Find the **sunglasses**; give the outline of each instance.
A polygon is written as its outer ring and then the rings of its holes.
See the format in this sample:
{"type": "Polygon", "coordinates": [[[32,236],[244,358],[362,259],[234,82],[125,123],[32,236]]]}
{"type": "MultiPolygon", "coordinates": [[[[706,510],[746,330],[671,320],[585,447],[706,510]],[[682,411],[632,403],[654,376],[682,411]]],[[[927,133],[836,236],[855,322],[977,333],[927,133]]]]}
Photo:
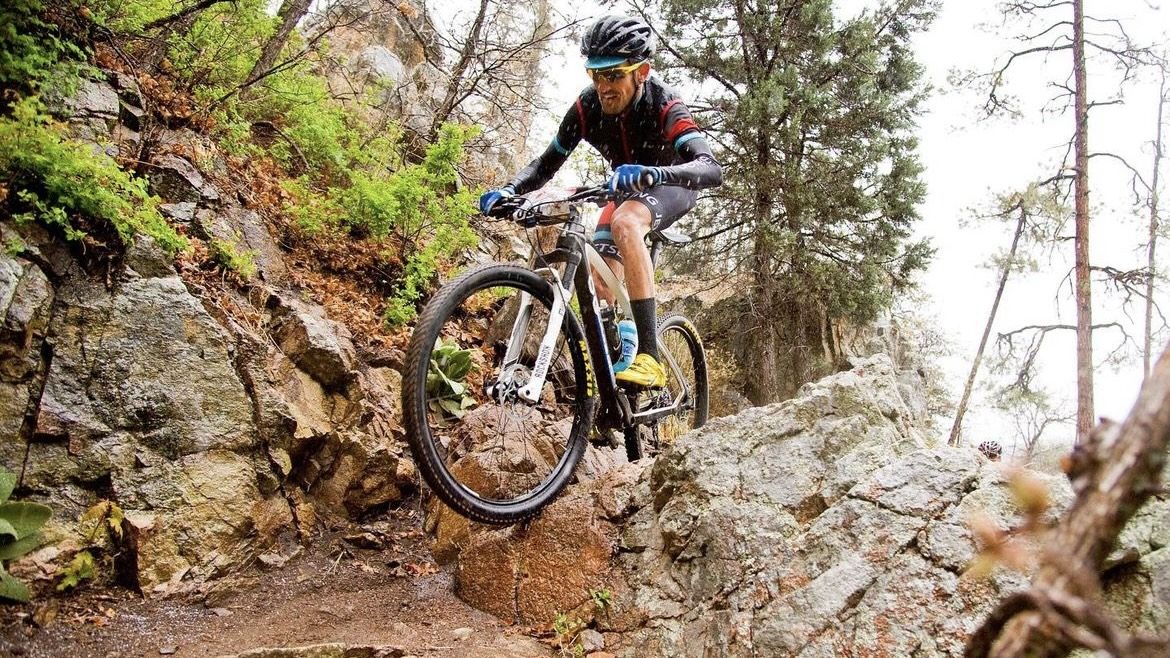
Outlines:
{"type": "Polygon", "coordinates": [[[644,62],[631,63],[631,64],[613,67],[601,70],[595,70],[587,69],[587,73],[594,82],[598,82],[603,80],[609,83],[615,83],[621,80],[630,73],[638,69],[644,62]]]}

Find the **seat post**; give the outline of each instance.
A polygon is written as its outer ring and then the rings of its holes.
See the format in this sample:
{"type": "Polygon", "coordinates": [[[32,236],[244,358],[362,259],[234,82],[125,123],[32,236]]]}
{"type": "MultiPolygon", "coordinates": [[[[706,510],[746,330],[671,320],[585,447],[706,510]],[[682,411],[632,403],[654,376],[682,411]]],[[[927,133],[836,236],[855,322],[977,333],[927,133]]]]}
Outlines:
{"type": "Polygon", "coordinates": [[[658,257],[662,249],[662,242],[658,240],[653,240],[650,249],[650,255],[653,269],[656,269],[658,257]]]}

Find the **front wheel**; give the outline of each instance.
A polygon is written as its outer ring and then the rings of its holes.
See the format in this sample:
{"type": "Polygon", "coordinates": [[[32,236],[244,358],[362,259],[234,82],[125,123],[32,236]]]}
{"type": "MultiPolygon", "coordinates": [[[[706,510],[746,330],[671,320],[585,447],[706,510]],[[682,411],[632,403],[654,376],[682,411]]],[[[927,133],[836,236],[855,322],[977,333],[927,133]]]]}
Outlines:
{"type": "Polygon", "coordinates": [[[419,469],[433,492],[450,507],[471,520],[505,525],[529,518],[554,499],[567,484],[584,451],[597,403],[590,384],[584,336],[579,320],[565,305],[554,285],[531,270],[512,265],[490,264],[464,273],[442,289],[423,309],[407,351],[403,387],[403,407],[406,436],[419,469]],[[558,333],[542,348],[548,327],[563,312],[558,333]],[[546,363],[548,372],[542,384],[535,378],[546,363]]]}
{"type": "Polygon", "coordinates": [[[709,393],[705,353],[697,330],[689,320],[679,315],[670,315],[660,321],[657,329],[660,360],[667,373],[667,384],[660,393],[642,394],[652,396],[650,404],[657,409],[678,403],[679,408],[677,412],[659,421],[657,425],[628,427],[625,436],[628,458],[632,461],[654,454],[686,432],[701,427],[707,422],[709,410],[709,393]]]}

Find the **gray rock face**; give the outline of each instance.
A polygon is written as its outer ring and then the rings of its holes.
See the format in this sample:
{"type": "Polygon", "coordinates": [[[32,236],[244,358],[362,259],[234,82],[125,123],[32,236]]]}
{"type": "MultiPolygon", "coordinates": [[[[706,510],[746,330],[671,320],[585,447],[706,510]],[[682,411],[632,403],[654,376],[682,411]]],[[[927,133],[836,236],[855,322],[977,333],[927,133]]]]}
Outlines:
{"type": "MultiPolygon", "coordinates": [[[[1011,492],[1008,470],[971,450],[935,446],[916,429],[922,419],[904,397],[892,360],[882,355],[857,361],[854,368],[803,387],[795,399],[717,420],[676,440],[653,462],[619,465],[572,486],[538,518],[520,529],[476,528],[440,507],[432,516],[438,557],[456,562],[460,597],[507,620],[528,623],[561,611],[619,639],[610,650],[621,656],[786,656],[826,658],[841,656],[961,656],[970,635],[1003,596],[1027,585],[1027,575],[1000,568],[983,578],[970,569],[979,551],[968,523],[977,516],[1006,532],[1024,523],[1011,492]],[[600,588],[610,592],[613,604],[600,615],[579,592],[600,588]],[[578,547],[574,553],[561,551],[565,543],[578,547]],[[558,556],[553,565],[537,557],[558,556]]],[[[1145,508],[1122,539],[1106,591],[1121,619],[1150,626],[1166,622],[1170,613],[1170,504],[1159,502],[1145,508]]],[[[1050,491],[1052,521],[1073,498],[1065,478],[1032,473],[1050,491]]]]}
{"type": "MultiPolygon", "coordinates": [[[[229,245],[239,254],[249,254],[256,267],[256,273],[262,280],[272,283],[282,283],[287,277],[287,269],[282,259],[282,253],[267,228],[262,217],[254,211],[246,209],[234,203],[225,203],[217,210],[203,209],[193,214],[193,226],[200,237],[209,241],[218,240],[229,245]]],[[[182,213],[187,209],[181,204],[173,204],[169,212],[182,213]]]]}
{"type": "Polygon", "coordinates": [[[58,306],[51,329],[54,352],[41,404],[38,435],[97,438],[115,431],[134,431],[159,454],[171,459],[215,448],[236,449],[248,447],[255,441],[250,404],[228,356],[228,337],[176,277],[130,281],[112,294],[84,279],[59,289],[58,306]]]}
{"type": "Polygon", "coordinates": [[[149,175],[151,192],[171,203],[197,203],[201,201],[219,201],[219,196],[214,187],[206,183],[201,173],[189,160],[176,155],[169,154],[158,157],[149,175]]]}
{"type": "MultiPolygon", "coordinates": [[[[803,387],[795,399],[716,421],[680,439],[652,468],[649,504],[638,510],[626,527],[622,562],[630,575],[635,599],[627,614],[636,621],[632,644],[636,655],[918,656],[960,656],[969,633],[1004,593],[1026,581],[1003,575],[984,581],[963,574],[977,550],[966,523],[970,513],[983,507],[1006,523],[1017,520],[1001,473],[973,451],[931,447],[916,430],[914,409],[902,398],[892,362],[883,355],[858,362],[854,369],[803,387]]],[[[1051,485],[1068,500],[1067,488],[1054,480],[1051,485]]]]}
{"type": "Polygon", "coordinates": [[[196,205],[194,202],[181,202],[175,203],[160,204],[159,210],[167,217],[177,222],[188,223],[192,221],[195,215],[196,205]]]}
{"type": "MultiPolygon", "coordinates": [[[[417,475],[398,434],[400,375],[389,368],[359,368],[347,330],[328,319],[320,307],[292,298],[264,319],[266,335],[282,337],[286,351],[190,293],[168,257],[148,239],[136,240],[112,282],[90,277],[48,234],[28,226],[34,235],[11,235],[4,226],[4,240],[24,239],[29,259],[0,254],[0,425],[0,460],[23,475],[22,485],[55,509],[56,536],[70,537],[77,517],[102,498],[112,500],[126,512],[125,575],[148,594],[167,593],[227,573],[293,536],[293,531],[354,516],[401,499],[414,490],[417,475]]],[[[41,558],[68,560],[73,549],[50,546],[41,558]]]]}
{"type": "Polygon", "coordinates": [[[25,418],[31,391],[37,387],[41,369],[41,349],[47,328],[53,296],[53,289],[42,270],[27,260],[0,253],[0,382],[0,438],[0,461],[11,468],[20,464],[24,456],[24,447],[20,439],[25,423],[25,418]]]}
{"type": "Polygon", "coordinates": [[[6,256],[0,257],[0,296],[7,308],[2,350],[25,350],[22,359],[5,360],[0,400],[6,432],[2,451],[5,464],[23,471],[22,486],[43,496],[55,508],[59,532],[69,533],[69,521],[100,498],[112,498],[126,511],[130,530],[128,555],[134,564],[132,575],[146,592],[162,591],[184,577],[200,580],[224,569],[222,557],[250,541],[267,542],[284,523],[271,521],[289,512],[282,498],[262,495],[256,482],[269,465],[258,458],[253,406],[232,366],[230,337],[189,293],[166,261],[150,255],[149,244],[139,244],[126,258],[140,270],[110,290],[74,267],[52,285],[36,264],[6,256]],[[20,431],[27,409],[32,413],[27,436],[20,431]]]}
{"type": "Polygon", "coordinates": [[[76,94],[64,101],[65,109],[74,117],[98,117],[111,120],[119,116],[120,106],[118,92],[108,83],[85,79],[81,82],[76,94]]]}
{"type": "Polygon", "coordinates": [[[406,69],[400,58],[384,46],[374,45],[361,52],[357,57],[353,65],[356,71],[363,72],[374,77],[387,84],[393,84],[403,81],[406,77],[406,69]]]}
{"type": "Polygon", "coordinates": [[[348,329],[324,317],[322,310],[304,303],[292,296],[273,297],[270,303],[274,308],[274,337],[283,352],[303,370],[327,387],[337,387],[351,380],[356,360],[356,353],[348,329]]]}

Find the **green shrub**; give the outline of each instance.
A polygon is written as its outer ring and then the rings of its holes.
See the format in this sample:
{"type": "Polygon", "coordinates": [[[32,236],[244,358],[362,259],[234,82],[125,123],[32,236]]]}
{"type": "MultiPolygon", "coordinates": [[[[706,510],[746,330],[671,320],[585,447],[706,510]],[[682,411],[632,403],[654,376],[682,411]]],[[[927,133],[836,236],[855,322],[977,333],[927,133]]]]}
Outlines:
{"type": "Polygon", "coordinates": [[[28,502],[12,502],[8,500],[17,482],[16,475],[0,466],[0,597],[25,603],[31,598],[27,586],[7,572],[3,566],[4,562],[18,558],[37,548],[41,541],[39,530],[51,517],[51,508],[41,504],[28,502]]]}
{"type": "Polygon", "coordinates": [[[112,229],[124,246],[130,244],[135,234],[147,234],[171,254],[186,249],[188,242],[170,226],[158,211],[159,199],[147,193],[145,180],[133,178],[105,154],[94,153],[90,145],[68,138],[63,127],[49,119],[37,98],[27,98],[13,105],[11,117],[0,117],[0,177],[7,180],[16,197],[15,219],[26,221],[37,220],[63,232],[68,240],[78,240],[86,234],[74,223],[79,215],[112,229]]]}
{"type": "MultiPolygon", "coordinates": [[[[74,88],[81,75],[87,68],[85,51],[57,27],[42,19],[41,14],[45,4],[42,0],[5,0],[0,6],[0,88],[12,87],[27,92],[52,92],[64,95],[74,88]]],[[[70,6],[75,11],[78,7],[70,6]]]]}
{"type": "Polygon", "coordinates": [[[250,72],[264,44],[276,29],[276,19],[266,13],[266,0],[237,0],[233,2],[215,5],[201,12],[189,30],[182,34],[170,35],[168,55],[174,75],[194,94],[197,102],[207,104],[223,96],[243,83],[250,72]]]}
{"type": "Polygon", "coordinates": [[[367,124],[356,101],[351,107],[333,98],[323,77],[314,70],[312,63],[305,62],[292,69],[273,75],[255,88],[253,99],[239,104],[236,111],[254,121],[265,120],[279,126],[286,137],[298,146],[299,157],[284,140],[275,140],[269,150],[275,159],[287,167],[308,164],[308,174],[319,183],[342,187],[351,183],[351,173],[360,172],[376,178],[386,176],[400,157],[399,130],[395,127],[371,126],[367,124]],[[304,157],[305,163],[298,162],[300,155],[304,157]]]}
{"type": "Polygon", "coordinates": [[[130,3],[123,0],[88,0],[87,5],[95,23],[118,33],[140,33],[148,22],[174,14],[177,8],[173,0],[136,0],[130,3]]]}
{"type": "Polygon", "coordinates": [[[290,200],[284,204],[283,209],[294,221],[298,229],[310,235],[315,235],[324,231],[341,225],[344,210],[335,197],[336,193],[333,189],[319,190],[312,185],[307,176],[294,179],[287,179],[281,183],[282,188],[290,195],[290,200]]]}
{"type": "Polygon", "coordinates": [[[233,272],[245,279],[250,279],[256,275],[255,252],[248,250],[241,251],[232,243],[226,240],[212,239],[209,246],[213,261],[226,270],[233,272]]]}
{"type": "Polygon", "coordinates": [[[384,318],[393,327],[413,320],[417,303],[443,263],[461,250],[474,246],[477,240],[466,219],[475,213],[476,201],[470,189],[455,189],[458,174],[456,168],[463,156],[463,143],[474,134],[474,129],[455,125],[443,125],[438,141],[428,148],[423,162],[405,167],[384,179],[360,174],[353,175],[354,185],[340,194],[347,222],[397,246],[399,255],[404,265],[401,280],[388,303],[384,318]]]}
{"type": "Polygon", "coordinates": [[[102,500],[92,506],[79,518],[77,527],[83,544],[83,549],[77,552],[69,563],[59,571],[60,579],[56,587],[57,591],[64,591],[76,588],[85,580],[96,579],[101,571],[112,572],[113,556],[123,541],[123,523],[125,519],[124,510],[114,502],[109,500],[102,500]]]}
{"type": "Polygon", "coordinates": [[[86,550],[82,550],[75,554],[71,562],[61,570],[61,578],[56,587],[57,591],[64,591],[75,588],[84,580],[96,578],[97,573],[96,562],[93,554],[86,550]]]}

